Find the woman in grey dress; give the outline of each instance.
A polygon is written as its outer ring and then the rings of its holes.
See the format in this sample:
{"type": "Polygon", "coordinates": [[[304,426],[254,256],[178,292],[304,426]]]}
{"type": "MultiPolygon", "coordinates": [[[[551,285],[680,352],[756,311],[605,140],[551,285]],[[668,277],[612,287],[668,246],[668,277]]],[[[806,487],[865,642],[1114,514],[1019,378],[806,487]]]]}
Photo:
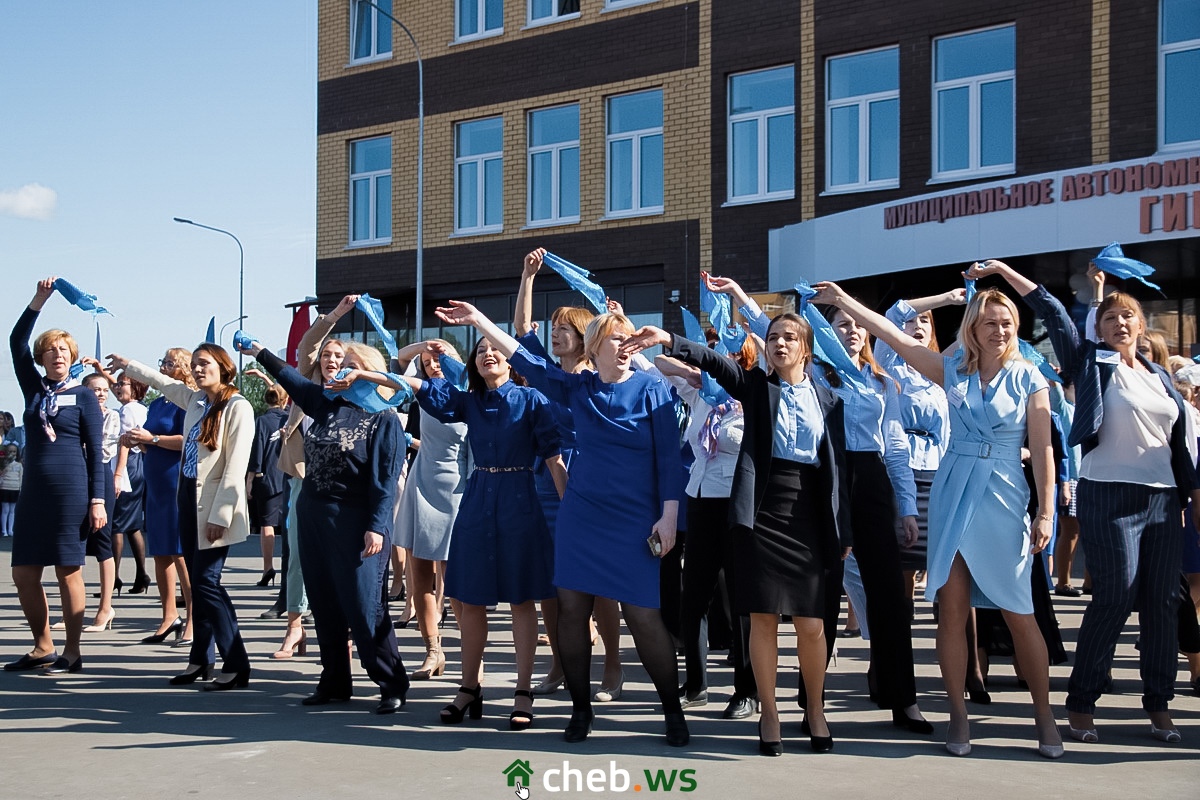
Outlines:
{"type": "MultiPolygon", "coordinates": [[[[420,415],[419,446],[399,503],[394,527],[396,544],[409,551],[411,574],[410,595],[416,611],[416,619],[427,650],[424,662],[412,675],[411,679],[420,680],[442,675],[445,665],[445,657],[441,649],[438,629],[443,603],[440,577],[450,548],[451,533],[470,470],[470,456],[466,440],[467,426],[463,423],[442,423],[418,409],[420,415]]],[[[401,367],[416,357],[418,376],[423,379],[443,377],[437,355],[423,341],[402,349],[398,355],[401,367]]],[[[457,356],[449,342],[440,342],[449,354],[457,356]]]]}

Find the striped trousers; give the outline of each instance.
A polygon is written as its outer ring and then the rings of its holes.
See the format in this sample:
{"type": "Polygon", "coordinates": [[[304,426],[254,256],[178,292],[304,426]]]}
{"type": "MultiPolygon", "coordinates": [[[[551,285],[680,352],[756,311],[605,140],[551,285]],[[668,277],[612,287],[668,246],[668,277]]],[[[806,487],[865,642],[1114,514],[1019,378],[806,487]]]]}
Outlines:
{"type": "Polygon", "coordinates": [[[1106,685],[1118,638],[1132,610],[1138,610],[1140,629],[1140,668],[1143,685],[1142,705],[1146,712],[1166,711],[1172,698],[1177,666],[1177,610],[1182,554],[1179,499],[1175,488],[1154,488],[1135,484],[1091,481],[1083,478],[1078,484],[1078,516],[1094,592],[1079,629],[1074,667],[1068,685],[1067,710],[1091,715],[1106,685]]]}

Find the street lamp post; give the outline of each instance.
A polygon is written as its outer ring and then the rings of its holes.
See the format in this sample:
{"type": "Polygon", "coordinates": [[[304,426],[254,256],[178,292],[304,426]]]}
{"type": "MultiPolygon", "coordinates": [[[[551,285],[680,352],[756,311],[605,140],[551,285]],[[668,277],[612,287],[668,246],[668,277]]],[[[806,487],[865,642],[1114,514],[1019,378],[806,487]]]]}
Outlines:
{"type": "MultiPolygon", "coordinates": [[[[237,321],[245,320],[244,305],[244,250],[239,238],[229,231],[219,228],[202,224],[189,219],[174,217],[175,222],[194,226],[226,235],[233,239],[239,248],[239,316],[237,321]]],[[[239,351],[238,356],[238,366],[237,387],[241,388],[242,378],[243,356],[239,351]]]]}
{"type": "Polygon", "coordinates": [[[371,0],[359,0],[369,5],[400,28],[407,36],[414,47],[418,70],[418,130],[416,240],[416,316],[417,338],[421,338],[423,326],[423,197],[424,175],[423,161],[424,145],[424,111],[423,64],[418,43],[411,31],[402,23],[371,0]]]}
{"type": "Polygon", "coordinates": [[[222,326],[220,330],[220,334],[218,339],[218,343],[224,341],[224,333],[227,328],[231,325],[242,322],[248,316],[243,316],[236,319],[230,321],[226,323],[222,326]]]}

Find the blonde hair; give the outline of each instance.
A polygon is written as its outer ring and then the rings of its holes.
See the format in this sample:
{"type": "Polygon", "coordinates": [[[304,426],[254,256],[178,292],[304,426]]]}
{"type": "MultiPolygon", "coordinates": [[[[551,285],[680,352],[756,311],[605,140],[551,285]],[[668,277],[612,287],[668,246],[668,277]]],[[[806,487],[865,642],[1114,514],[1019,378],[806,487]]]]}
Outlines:
{"type": "Polygon", "coordinates": [[[331,344],[336,344],[343,350],[343,354],[348,354],[347,341],[334,337],[329,337],[322,342],[317,352],[317,357],[314,361],[311,369],[304,377],[316,382],[321,382],[321,357],[327,347],[331,344]]]}
{"type": "Polygon", "coordinates": [[[632,334],[635,330],[633,324],[625,315],[613,312],[608,312],[593,318],[588,324],[584,334],[584,355],[592,362],[600,342],[612,334],[613,330],[619,327],[628,334],[632,334]]]}
{"type": "Polygon", "coordinates": [[[74,338],[67,331],[59,329],[50,329],[38,335],[34,341],[33,350],[34,359],[38,366],[42,365],[42,356],[61,340],[66,342],[72,363],[78,360],[78,347],[74,338]]]}
{"type": "Polygon", "coordinates": [[[1141,335],[1148,343],[1151,354],[1150,360],[1162,367],[1169,370],[1169,365],[1170,353],[1166,343],[1166,339],[1163,332],[1155,329],[1148,329],[1141,335]]]}
{"type": "Polygon", "coordinates": [[[1000,359],[1002,364],[1020,355],[1016,329],[1019,324],[1019,316],[1016,306],[1008,296],[997,289],[989,288],[978,292],[967,307],[960,331],[960,339],[964,354],[964,372],[969,375],[978,372],[983,349],[977,337],[977,329],[986,308],[991,305],[1000,305],[1007,309],[1012,316],[1014,331],[1000,359]]]}
{"type": "Polygon", "coordinates": [[[183,382],[190,388],[195,389],[196,387],[191,371],[189,367],[192,356],[192,352],[186,348],[178,347],[167,348],[164,356],[175,363],[175,370],[171,377],[183,382]]]}
{"type": "MultiPolygon", "coordinates": [[[[355,341],[340,341],[348,357],[352,356],[361,366],[364,370],[382,373],[387,373],[387,365],[382,355],[377,348],[355,341]]],[[[392,388],[377,385],[376,390],[379,395],[387,401],[396,393],[392,388]]]]}

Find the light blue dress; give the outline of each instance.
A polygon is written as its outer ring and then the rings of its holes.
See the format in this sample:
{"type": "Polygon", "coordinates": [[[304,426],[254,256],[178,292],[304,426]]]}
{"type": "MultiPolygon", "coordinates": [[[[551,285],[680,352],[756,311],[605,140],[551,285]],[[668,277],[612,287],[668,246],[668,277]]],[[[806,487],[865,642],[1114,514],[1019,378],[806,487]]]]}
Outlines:
{"type": "Polygon", "coordinates": [[[929,515],[929,550],[926,598],[932,600],[946,582],[956,553],[962,555],[972,575],[972,606],[1002,609],[1021,614],[1033,614],[1030,574],[1032,563],[1028,514],[1029,490],[1021,468],[1020,451],[1026,440],[1027,403],[1033,393],[1047,389],[1047,383],[1036,367],[1021,359],[1010,360],[987,387],[981,387],[978,374],[967,375],[961,372],[962,356],[961,350],[944,359],[946,389],[950,416],[950,442],[932,488],[929,515]]]}

